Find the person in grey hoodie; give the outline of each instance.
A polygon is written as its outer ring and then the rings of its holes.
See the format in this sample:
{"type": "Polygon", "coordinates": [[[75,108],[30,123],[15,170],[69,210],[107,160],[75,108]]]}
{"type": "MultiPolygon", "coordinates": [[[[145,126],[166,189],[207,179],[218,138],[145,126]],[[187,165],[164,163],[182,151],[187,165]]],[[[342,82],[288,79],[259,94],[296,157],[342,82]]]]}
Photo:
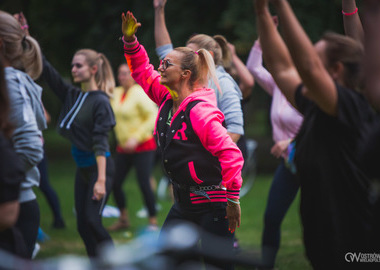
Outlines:
{"type": "Polygon", "coordinates": [[[10,109],[9,120],[15,128],[12,134],[12,141],[16,152],[20,160],[21,166],[25,174],[25,178],[21,185],[19,198],[20,206],[20,211],[16,226],[21,232],[27,246],[27,256],[31,258],[38,232],[40,212],[36,197],[33,191],[33,187],[39,185],[40,176],[37,167],[43,156],[42,130],[46,128],[46,123],[41,100],[42,88],[36,84],[33,80],[39,77],[42,71],[42,61],[40,48],[36,40],[29,36],[26,36],[23,28],[28,26],[21,26],[15,17],[5,11],[0,11],[0,56],[3,60],[5,68],[5,78],[10,100],[10,109]]]}

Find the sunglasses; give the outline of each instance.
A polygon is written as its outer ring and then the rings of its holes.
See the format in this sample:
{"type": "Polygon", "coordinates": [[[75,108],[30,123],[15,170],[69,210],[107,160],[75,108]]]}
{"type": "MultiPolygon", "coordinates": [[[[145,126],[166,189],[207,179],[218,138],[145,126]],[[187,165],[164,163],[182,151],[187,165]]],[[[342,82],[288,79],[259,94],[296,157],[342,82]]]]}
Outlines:
{"type": "Polygon", "coordinates": [[[180,66],[176,64],[170,62],[170,60],[166,59],[162,60],[160,60],[160,68],[161,66],[164,71],[170,66],[180,66]]]}

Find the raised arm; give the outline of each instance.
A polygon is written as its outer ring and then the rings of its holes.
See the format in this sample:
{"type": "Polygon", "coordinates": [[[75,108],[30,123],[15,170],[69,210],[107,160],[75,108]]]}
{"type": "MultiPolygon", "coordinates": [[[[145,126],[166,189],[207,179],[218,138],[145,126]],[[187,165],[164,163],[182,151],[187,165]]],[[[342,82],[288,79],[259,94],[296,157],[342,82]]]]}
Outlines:
{"type": "Polygon", "coordinates": [[[166,26],[165,17],[165,7],[167,0],[153,0],[153,2],[155,13],[154,35],[155,36],[156,48],[162,46],[169,44],[171,44],[171,41],[170,36],[168,30],[166,26]]]}
{"type": "Polygon", "coordinates": [[[248,69],[254,77],[255,78],[255,82],[259,84],[266,92],[272,96],[275,88],[277,87],[275,82],[271,74],[264,68],[262,60],[262,51],[259,39],[257,39],[254,44],[254,45],[251,49],[246,65],[248,69]]]}
{"type": "Polygon", "coordinates": [[[283,40],[278,32],[275,24],[269,11],[268,2],[267,0],[255,0],[255,7],[258,31],[260,38],[261,45],[263,49],[263,57],[269,71],[272,75],[277,85],[284,95],[293,106],[296,107],[295,102],[295,95],[296,87],[301,83],[301,79],[292,60],[289,52],[283,40]]]}
{"type": "Polygon", "coordinates": [[[135,35],[137,30],[141,25],[129,10],[126,14],[122,12],[122,28],[124,47],[124,55],[128,65],[132,73],[131,74],[134,79],[144,90],[151,100],[159,105],[163,98],[168,92],[167,88],[163,85],[160,84],[161,75],[156,71],[155,72],[153,65],[150,64],[148,55],[144,47],[140,45],[135,35]]]}
{"type": "Polygon", "coordinates": [[[356,1],[354,0],[342,0],[342,9],[343,21],[345,33],[348,36],[362,43],[364,42],[364,33],[362,24],[358,13],[358,9],[356,5],[356,1]]]}
{"type": "Polygon", "coordinates": [[[166,24],[165,19],[165,7],[167,0],[153,0],[154,11],[155,13],[154,33],[156,45],[156,52],[160,60],[164,59],[169,52],[173,50],[173,46],[171,40],[166,24]]]}
{"type": "Polygon", "coordinates": [[[364,93],[367,97],[367,98],[375,108],[378,111],[380,111],[380,34],[379,30],[380,20],[380,1],[376,0],[371,1],[365,1],[365,15],[363,18],[363,23],[366,34],[365,39],[365,52],[366,56],[365,63],[365,88],[364,93]]]}
{"type": "MultiPolygon", "coordinates": [[[[337,113],[337,106],[338,96],[335,84],[332,78],[327,71],[319,55],[297,19],[289,3],[285,0],[272,0],[276,9],[278,15],[281,22],[280,26],[288,49],[299,75],[304,85],[302,94],[314,102],[322,110],[328,114],[335,116],[337,113]]],[[[326,42],[318,42],[319,51],[325,51],[326,42]]],[[[282,86],[277,83],[280,89],[282,90],[282,86]]],[[[267,48],[266,47],[263,43],[263,48],[267,48]]],[[[270,44],[265,45],[270,46],[270,44]]]]}
{"type": "Polygon", "coordinates": [[[241,60],[236,53],[235,47],[233,44],[229,43],[228,42],[228,46],[231,52],[233,65],[235,66],[239,80],[239,87],[242,93],[243,97],[244,98],[245,98],[249,97],[252,92],[252,88],[254,87],[254,78],[246,66],[241,60]]]}
{"type": "MultiPolygon", "coordinates": [[[[63,79],[55,68],[47,61],[46,57],[42,54],[43,69],[42,71],[41,78],[44,79],[49,86],[51,90],[55,93],[62,102],[64,102],[67,94],[69,91],[78,90],[76,87],[65,81],[63,79]]],[[[24,31],[25,35],[30,35],[29,30],[29,26],[26,18],[22,12],[13,15],[18,21],[21,27],[24,31]]]]}

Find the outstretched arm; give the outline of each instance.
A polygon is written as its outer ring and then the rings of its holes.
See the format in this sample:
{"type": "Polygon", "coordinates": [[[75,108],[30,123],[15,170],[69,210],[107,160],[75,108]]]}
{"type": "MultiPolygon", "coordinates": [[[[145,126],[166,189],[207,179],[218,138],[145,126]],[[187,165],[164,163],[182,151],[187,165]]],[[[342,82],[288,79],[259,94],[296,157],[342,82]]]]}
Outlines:
{"type": "Polygon", "coordinates": [[[170,37],[165,21],[165,11],[164,11],[167,0],[153,0],[153,2],[155,13],[154,35],[155,36],[156,48],[169,44],[171,44],[171,40],[170,37]]]}
{"type": "Polygon", "coordinates": [[[380,109],[380,43],[380,34],[379,30],[380,20],[380,1],[376,0],[369,1],[365,1],[365,15],[363,18],[363,23],[366,34],[365,37],[365,51],[366,55],[365,64],[365,75],[366,73],[365,82],[365,88],[364,93],[368,99],[378,112],[380,109]]]}
{"type": "Polygon", "coordinates": [[[168,92],[165,86],[160,84],[160,74],[154,70],[154,66],[150,64],[148,55],[144,47],[137,40],[135,35],[137,30],[141,25],[129,10],[126,14],[122,13],[122,29],[124,45],[124,55],[127,61],[127,63],[132,73],[131,75],[138,84],[143,88],[146,93],[158,106],[168,92]]]}
{"type": "MultiPolygon", "coordinates": [[[[325,68],[319,55],[297,19],[287,0],[272,0],[281,22],[280,26],[287,46],[295,66],[299,74],[304,85],[302,94],[312,101],[322,110],[329,115],[336,116],[337,112],[337,107],[338,95],[334,81],[325,68]]],[[[319,43],[318,46],[324,47],[327,44],[319,43]]],[[[282,86],[278,84],[280,90],[282,86]]],[[[266,48],[264,44],[262,48],[266,48]]],[[[323,47],[320,51],[324,51],[323,47]]],[[[269,46],[271,44],[265,44],[269,46]]]]}
{"type": "Polygon", "coordinates": [[[269,11],[268,0],[255,0],[255,7],[258,31],[260,38],[261,46],[263,49],[263,57],[269,71],[272,75],[276,83],[290,103],[295,107],[295,92],[298,85],[301,84],[301,79],[295,67],[288,50],[283,40],[278,32],[275,24],[269,11]]]}
{"type": "Polygon", "coordinates": [[[355,0],[342,0],[342,9],[343,21],[345,32],[346,35],[362,43],[364,42],[364,33],[361,21],[359,16],[358,11],[355,0]]]}

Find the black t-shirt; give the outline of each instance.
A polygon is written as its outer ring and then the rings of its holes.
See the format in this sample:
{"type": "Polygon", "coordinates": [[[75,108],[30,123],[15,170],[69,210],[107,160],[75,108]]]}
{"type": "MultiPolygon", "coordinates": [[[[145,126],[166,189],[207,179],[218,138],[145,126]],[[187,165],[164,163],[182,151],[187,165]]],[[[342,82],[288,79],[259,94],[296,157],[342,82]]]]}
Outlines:
{"type": "MultiPolygon", "coordinates": [[[[373,119],[373,112],[368,103],[362,95],[352,90],[336,85],[338,94],[338,113],[336,117],[328,115],[313,102],[303,96],[301,92],[302,86],[298,87],[295,98],[297,107],[304,116],[304,120],[296,139],[295,163],[297,168],[297,176],[301,185],[301,215],[304,228],[305,246],[311,250],[325,249],[324,254],[337,252],[354,252],[353,248],[359,248],[366,239],[371,212],[368,196],[370,186],[368,177],[364,173],[359,163],[358,152],[362,142],[366,137],[368,125],[373,119]]],[[[331,254],[331,256],[342,256],[337,254],[331,254]]]]}
{"type": "Polygon", "coordinates": [[[359,158],[365,170],[371,178],[373,178],[379,182],[380,180],[380,141],[380,115],[377,115],[374,123],[371,129],[367,140],[365,141],[361,150],[359,158]]]}

